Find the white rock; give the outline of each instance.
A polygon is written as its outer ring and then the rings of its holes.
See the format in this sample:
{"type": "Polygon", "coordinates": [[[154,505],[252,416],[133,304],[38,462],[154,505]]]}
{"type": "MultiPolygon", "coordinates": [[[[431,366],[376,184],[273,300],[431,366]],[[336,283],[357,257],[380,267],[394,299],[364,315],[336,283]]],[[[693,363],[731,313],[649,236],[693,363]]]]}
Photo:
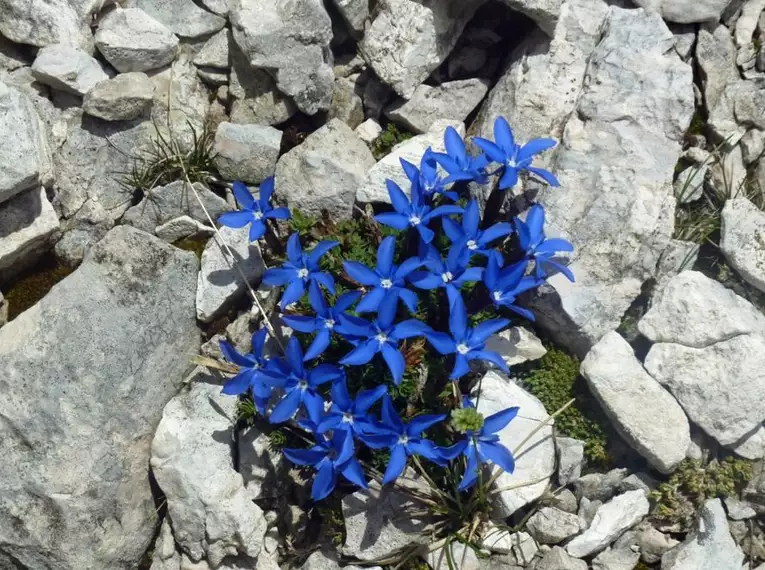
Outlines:
{"type": "Polygon", "coordinates": [[[166,517],[163,521],[161,526],[159,535],[155,542],[150,570],[180,570],[181,556],[176,550],[175,543],[168,518],[166,517]]]}
{"type": "Polygon", "coordinates": [[[765,152],[765,133],[762,129],[753,128],[748,131],[741,139],[739,142],[741,148],[743,161],[748,166],[759,160],[759,159],[765,152]]]}
{"type": "Polygon", "coordinates": [[[363,35],[365,28],[365,24],[369,16],[369,0],[334,0],[335,5],[355,35],[363,35]]]}
{"type": "Polygon", "coordinates": [[[563,548],[556,546],[541,558],[534,570],[587,570],[587,563],[583,560],[571,557],[563,548]]]}
{"type": "Polygon", "coordinates": [[[56,89],[77,95],[84,95],[98,83],[108,78],[98,61],[86,53],[76,48],[60,44],[56,44],[40,49],[32,66],[32,73],[37,80],[56,89]]]}
{"type": "Polygon", "coordinates": [[[332,36],[331,21],[321,0],[231,0],[231,19],[234,39],[253,67],[265,69],[274,74],[279,89],[292,98],[300,110],[310,115],[330,107],[334,79],[334,73],[328,60],[329,46],[332,36]]]}
{"type": "Polygon", "coordinates": [[[734,36],[737,46],[742,47],[750,45],[752,41],[761,14],[765,8],[765,0],[746,0],[741,8],[741,14],[737,20],[735,26],[735,32],[734,36]]]}
{"type": "Polygon", "coordinates": [[[480,543],[481,548],[500,554],[509,554],[512,550],[513,543],[512,534],[507,528],[501,528],[490,524],[485,530],[480,543]]]}
{"type": "Polygon", "coordinates": [[[631,347],[616,331],[605,335],[591,350],[581,365],[581,372],[587,380],[591,390],[616,428],[628,443],[662,473],[669,473],[683,460],[690,441],[690,428],[684,412],[673,396],[648,374],[635,356],[631,347]]]}
{"type": "Polygon", "coordinates": [[[518,532],[513,534],[509,537],[512,544],[512,553],[519,564],[526,566],[530,564],[540,549],[532,536],[525,532],[518,532]]]}
{"type": "Polygon", "coordinates": [[[229,180],[237,180],[249,183],[258,184],[274,174],[279,155],[282,136],[282,132],[270,126],[250,125],[241,125],[227,122],[223,122],[218,127],[215,137],[214,149],[215,157],[214,162],[223,178],[229,180]]]}
{"type": "Polygon", "coordinates": [[[155,234],[162,240],[170,243],[174,243],[185,238],[210,236],[215,232],[212,228],[186,215],[182,215],[163,224],[159,225],[155,228],[155,234]]]}
{"type": "Polygon", "coordinates": [[[56,44],[62,44],[83,49],[92,49],[92,39],[89,27],[90,14],[82,14],[81,8],[87,8],[88,2],[75,2],[68,0],[48,0],[33,7],[25,1],[15,0],[1,0],[0,5],[0,34],[13,42],[41,47],[56,44]]]}
{"type": "Polygon", "coordinates": [[[141,9],[168,28],[177,35],[184,38],[196,38],[211,35],[222,29],[226,25],[226,20],[199,7],[191,0],[131,0],[130,4],[141,9]]]}
{"type": "Polygon", "coordinates": [[[393,104],[385,110],[385,114],[392,120],[403,125],[417,133],[424,133],[430,131],[434,123],[438,120],[451,120],[464,122],[467,117],[478,105],[487,93],[489,86],[488,81],[480,79],[468,79],[443,83],[435,87],[424,85],[419,86],[408,101],[402,100],[393,104]]]}
{"type": "Polygon", "coordinates": [[[680,204],[686,204],[697,200],[702,197],[704,184],[707,172],[710,168],[706,165],[692,165],[684,169],[679,173],[677,178],[674,183],[674,194],[680,204]]]}
{"type": "Polygon", "coordinates": [[[428,553],[424,558],[432,570],[450,570],[455,567],[461,570],[482,570],[485,566],[486,561],[478,558],[477,554],[473,548],[458,541],[454,541],[447,546],[440,548],[428,553]]]}
{"type": "Polygon", "coordinates": [[[740,570],[744,560],[744,555],[738,547],[731,536],[724,510],[719,499],[710,499],[699,510],[698,528],[689,535],[683,543],[663,555],[661,566],[662,570],[740,570]]]}
{"type": "Polygon", "coordinates": [[[646,563],[653,564],[659,561],[664,553],[680,543],[668,535],[658,531],[650,524],[644,524],[637,528],[637,539],[641,557],[646,563]]]}
{"type": "MultiPolygon", "coordinates": [[[[316,551],[310,555],[303,565],[300,568],[300,570],[341,570],[336,554],[333,552],[316,551]]],[[[362,567],[354,565],[347,565],[342,567],[347,570],[363,570],[362,567]]],[[[382,570],[377,566],[375,567],[366,567],[372,570],[382,570]]]]}
{"type": "MultiPolygon", "coordinates": [[[[497,478],[496,487],[500,488],[528,483],[528,485],[502,491],[495,496],[494,506],[499,516],[509,516],[517,510],[541,497],[548,485],[548,479],[555,473],[555,448],[552,436],[552,421],[538,430],[515,456],[516,464],[514,474],[503,473],[497,478]]],[[[543,405],[533,396],[514,383],[494,372],[488,372],[483,376],[481,394],[477,407],[478,411],[486,417],[510,407],[516,406],[520,408],[518,415],[511,423],[498,433],[502,445],[512,452],[536,428],[549,417],[543,405]]]]}
{"type": "MultiPolygon", "coordinates": [[[[253,426],[240,434],[238,442],[239,458],[238,470],[242,475],[248,494],[253,500],[270,499],[275,499],[287,492],[285,488],[292,482],[288,478],[285,482],[284,473],[286,469],[285,462],[282,454],[271,450],[271,445],[267,436],[253,426]]],[[[248,334],[247,346],[242,346],[241,349],[248,353],[252,350],[248,334]]]]}
{"type": "Polygon", "coordinates": [[[717,105],[726,86],[737,83],[740,79],[736,66],[736,47],[729,31],[724,25],[719,25],[711,32],[703,27],[699,30],[696,49],[696,60],[698,64],[703,87],[705,104],[708,110],[713,110],[717,105]]]}
{"type": "Polygon", "coordinates": [[[557,544],[564,541],[580,532],[580,519],[576,514],[568,513],[553,507],[542,507],[530,517],[527,523],[527,529],[538,542],[544,544],[557,544]]]}
{"type": "Polygon", "coordinates": [[[387,0],[378,5],[379,10],[371,26],[366,32],[360,48],[362,55],[380,79],[391,87],[401,96],[409,100],[414,94],[416,89],[447,57],[456,43],[465,25],[473,15],[480,2],[457,0],[447,0],[431,3],[424,3],[411,0],[387,0]]]}
{"type": "Polygon", "coordinates": [[[152,104],[154,93],[154,86],[146,74],[140,72],[122,73],[111,79],[96,84],[85,96],[83,102],[83,111],[89,115],[109,121],[132,120],[142,115],[152,104]]]}
{"type": "Polygon", "coordinates": [[[248,124],[275,125],[286,121],[298,111],[292,100],[278,91],[275,81],[266,71],[258,69],[252,69],[245,56],[237,49],[233,49],[231,53],[232,63],[229,92],[232,100],[231,107],[231,121],[235,123],[248,124]]]}
{"type": "Polygon", "coordinates": [[[40,253],[45,250],[59,227],[58,217],[48,199],[44,187],[24,191],[0,205],[0,274],[10,274],[33,262],[40,253]]]}
{"type": "Polygon", "coordinates": [[[561,437],[556,437],[555,441],[558,466],[558,481],[560,485],[564,486],[579,479],[584,461],[584,442],[573,438],[561,437]]]}
{"type": "Polygon", "coordinates": [[[351,218],[357,190],[368,170],[375,166],[374,158],[367,147],[343,121],[333,118],[329,123],[307,137],[303,143],[282,156],[277,164],[275,182],[278,200],[311,215],[320,215],[324,210],[335,221],[351,218]]]}
{"type": "Polygon", "coordinates": [[[560,16],[562,0],[502,0],[513,10],[521,13],[532,19],[539,27],[543,31],[549,36],[553,37],[556,25],[560,16]]]}
{"type": "Polygon", "coordinates": [[[534,333],[523,327],[514,327],[504,330],[490,337],[486,342],[486,350],[498,352],[506,364],[510,367],[529,361],[537,360],[543,357],[547,351],[542,343],[534,333]]]}
{"type": "Polygon", "coordinates": [[[765,292],[765,213],[745,198],[741,197],[726,201],[722,214],[721,237],[720,247],[729,263],[734,267],[745,280],[758,289],[765,292]]]}
{"type": "Polygon", "coordinates": [[[604,502],[600,500],[591,500],[586,497],[582,497],[580,501],[577,513],[580,519],[582,528],[587,528],[591,525],[597,511],[604,502]]]}
{"type": "Polygon", "coordinates": [[[671,22],[682,23],[713,22],[718,21],[723,11],[729,5],[729,0],[635,0],[635,4],[645,8],[658,11],[664,19],[671,22]]]}
{"type": "Polygon", "coordinates": [[[253,559],[260,553],[266,529],[266,522],[261,510],[246,493],[241,475],[234,470],[230,442],[232,422],[236,412],[237,399],[221,394],[219,383],[204,369],[198,367],[190,379],[190,387],[167,403],[152,443],[151,467],[158,484],[167,499],[168,513],[175,538],[182,550],[195,562],[207,557],[211,566],[217,567],[226,556],[245,555],[253,559]]]}
{"type": "Polygon", "coordinates": [[[335,80],[331,104],[328,115],[328,119],[338,118],[347,124],[350,128],[354,129],[360,125],[364,120],[364,115],[363,102],[359,92],[361,91],[357,82],[349,78],[344,78],[340,77],[335,80]]]}
{"type": "Polygon", "coordinates": [[[174,59],[178,49],[179,41],[172,31],[139,8],[115,9],[106,15],[100,22],[95,35],[96,46],[108,62],[120,72],[145,71],[156,69],[167,65],[174,59]]]}
{"type": "Polygon", "coordinates": [[[230,54],[231,32],[227,29],[223,29],[208,40],[194,58],[193,63],[198,66],[224,69],[230,67],[230,54]]]}
{"type": "MultiPolygon", "coordinates": [[[[743,195],[742,188],[745,182],[747,175],[747,170],[743,160],[743,154],[740,145],[737,145],[728,151],[723,153],[719,160],[712,164],[710,170],[711,172],[710,183],[720,196],[737,197],[743,195]]],[[[765,105],[765,98],[762,103],[765,105]]]]}
{"type": "Polygon", "coordinates": [[[382,128],[378,122],[374,119],[370,118],[359,125],[354,131],[355,133],[361,140],[369,145],[382,133],[382,128]]]}
{"type": "Polygon", "coordinates": [[[609,545],[625,531],[637,524],[649,512],[649,503],[643,490],[635,490],[620,495],[599,507],[591,524],[588,529],[568,543],[566,549],[569,554],[576,557],[583,557],[599,552],[609,545]]]}
{"type": "Polygon", "coordinates": [[[592,562],[592,570],[633,570],[640,558],[640,553],[627,548],[618,549],[609,547],[596,556],[592,562]]]}
{"type": "Polygon", "coordinates": [[[755,510],[748,504],[734,497],[725,497],[723,500],[729,518],[733,520],[744,520],[754,518],[757,514],[755,510]]]}
{"type": "Polygon", "coordinates": [[[436,152],[444,152],[443,140],[444,132],[447,126],[453,126],[462,137],[465,133],[463,124],[458,122],[437,121],[430,132],[413,137],[394,146],[390,153],[384,157],[375,165],[371,167],[357,191],[356,200],[363,203],[391,203],[385,180],[390,179],[397,183],[405,193],[409,194],[409,181],[401,166],[400,159],[404,159],[419,166],[422,156],[429,147],[436,152]]]}
{"type": "MultiPolygon", "coordinates": [[[[229,264],[228,248],[218,242],[220,238],[216,235],[208,242],[202,255],[196,299],[197,317],[201,322],[211,322],[237,298],[245,292],[246,286],[237,270],[229,264]]],[[[249,227],[238,229],[222,227],[219,232],[223,240],[234,253],[237,260],[229,260],[236,264],[250,283],[258,280],[266,269],[258,243],[249,241],[249,227]]]]}

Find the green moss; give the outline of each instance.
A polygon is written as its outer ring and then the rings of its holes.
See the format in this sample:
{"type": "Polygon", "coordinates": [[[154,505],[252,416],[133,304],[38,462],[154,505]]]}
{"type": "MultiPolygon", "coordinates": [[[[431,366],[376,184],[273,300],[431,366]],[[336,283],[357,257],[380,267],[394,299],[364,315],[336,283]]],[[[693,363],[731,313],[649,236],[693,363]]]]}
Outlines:
{"type": "Polygon", "coordinates": [[[401,130],[393,123],[388,123],[384,131],[373,141],[371,150],[376,160],[379,160],[391,152],[392,148],[398,144],[413,137],[413,133],[401,130]]]}
{"type": "Polygon", "coordinates": [[[651,570],[651,567],[646,564],[643,560],[639,560],[637,564],[634,568],[634,570],[651,570]]]}
{"type": "Polygon", "coordinates": [[[190,251],[194,253],[199,260],[201,260],[202,254],[210,237],[199,237],[197,238],[185,238],[174,243],[176,247],[185,251],[190,251]]]}
{"type": "Polygon", "coordinates": [[[583,378],[579,374],[579,361],[574,357],[556,348],[549,348],[547,353],[541,360],[516,370],[523,381],[526,388],[542,402],[549,413],[555,412],[573,398],[577,401],[556,419],[556,428],[561,434],[585,441],[585,455],[590,462],[602,465],[608,463],[607,446],[608,440],[605,420],[599,406],[590,393],[583,378]]]}
{"type": "Polygon", "coordinates": [[[704,133],[706,123],[706,119],[698,109],[694,114],[691,121],[689,128],[687,132],[690,135],[696,135],[704,133]]]}
{"type": "Polygon", "coordinates": [[[11,321],[20,314],[35,304],[47,294],[54,285],[72,273],[72,269],[58,262],[52,254],[46,254],[34,267],[23,273],[3,288],[3,294],[8,304],[9,312],[8,317],[11,321]]]}
{"type": "Polygon", "coordinates": [[[327,539],[336,546],[340,546],[344,543],[346,534],[344,519],[342,512],[342,502],[334,497],[330,497],[316,505],[318,513],[321,518],[321,535],[323,539],[327,539]]]}
{"type": "Polygon", "coordinates": [[[395,566],[389,566],[383,567],[387,570],[393,570],[394,568],[398,570],[430,570],[430,566],[423,560],[417,556],[413,556],[401,565],[395,566]]]}

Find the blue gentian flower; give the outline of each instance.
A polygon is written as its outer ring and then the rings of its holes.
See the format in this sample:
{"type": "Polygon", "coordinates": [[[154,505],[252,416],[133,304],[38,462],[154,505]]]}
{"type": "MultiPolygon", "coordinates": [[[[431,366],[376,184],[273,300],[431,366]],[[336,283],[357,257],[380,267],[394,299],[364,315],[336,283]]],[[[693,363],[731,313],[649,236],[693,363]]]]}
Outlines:
{"type": "Polygon", "coordinates": [[[392,375],[396,385],[400,384],[405,368],[405,359],[399,349],[399,345],[402,340],[417,336],[422,336],[431,328],[417,319],[411,319],[395,324],[394,322],[398,301],[396,297],[390,296],[382,300],[379,307],[377,317],[374,322],[364,321],[363,325],[356,322],[348,323],[353,334],[364,339],[359,342],[355,349],[340,360],[340,364],[355,366],[368,363],[377,353],[381,353],[392,375]]]}
{"type": "Polygon", "coordinates": [[[267,228],[266,219],[278,219],[285,220],[290,218],[290,212],[286,207],[273,208],[269,202],[274,190],[274,178],[270,177],[263,181],[259,189],[259,200],[255,200],[243,182],[233,182],[233,192],[241,208],[241,211],[229,212],[219,215],[218,222],[222,225],[233,228],[241,228],[252,223],[249,232],[249,241],[256,241],[265,235],[267,228]]]}
{"type": "Polygon", "coordinates": [[[377,253],[377,265],[375,271],[358,262],[350,261],[344,262],[345,270],[352,279],[366,287],[373,287],[358,304],[356,311],[360,313],[376,311],[381,301],[388,295],[398,295],[412,312],[416,311],[417,301],[416,293],[406,288],[405,278],[413,271],[422,265],[421,261],[415,257],[408,259],[398,266],[393,263],[395,251],[395,237],[389,236],[382,240],[377,253]]]}
{"type": "MultiPolygon", "coordinates": [[[[469,488],[476,482],[481,464],[493,463],[508,473],[513,474],[515,467],[515,461],[511,452],[499,442],[498,432],[508,425],[516,417],[519,407],[512,407],[494,414],[484,419],[480,414],[475,413],[480,419],[480,429],[468,430],[465,435],[465,439],[441,451],[442,455],[449,459],[453,459],[460,455],[464,455],[467,459],[467,467],[459,487],[461,491],[469,488]]],[[[468,398],[464,398],[463,409],[474,409],[473,404],[468,398]]]]}
{"type": "Polygon", "coordinates": [[[447,460],[443,457],[441,449],[431,441],[422,437],[423,432],[434,425],[445,420],[447,415],[422,415],[414,417],[407,425],[401,420],[395,410],[390,396],[386,394],[383,399],[381,414],[381,425],[387,433],[371,435],[366,438],[365,442],[370,448],[377,449],[386,448],[390,449],[390,459],[383,478],[383,484],[390,483],[399,477],[406,467],[407,458],[413,455],[418,455],[442,466],[447,465],[447,460]]]}
{"type": "Polygon", "coordinates": [[[401,231],[406,229],[410,226],[416,228],[422,240],[427,243],[431,242],[435,234],[427,225],[431,221],[442,216],[462,213],[463,209],[455,205],[445,205],[434,208],[426,204],[418,184],[413,183],[411,187],[411,202],[396,183],[391,180],[386,180],[390,199],[395,212],[388,212],[376,215],[374,219],[380,223],[401,231]]]}
{"type": "Polygon", "coordinates": [[[447,184],[458,181],[474,181],[480,184],[486,184],[488,179],[484,170],[490,161],[484,154],[474,157],[468,154],[464,141],[453,127],[448,126],[444,135],[444,142],[446,153],[433,153],[434,157],[449,175],[443,182],[447,184]]]}
{"type": "Polygon", "coordinates": [[[358,392],[355,399],[350,398],[345,380],[334,383],[331,388],[332,404],[324,419],[319,423],[317,431],[322,434],[330,430],[344,429],[352,431],[356,437],[360,437],[364,441],[367,434],[381,433],[373,417],[368,412],[370,407],[376,403],[387,391],[387,385],[380,385],[375,388],[358,392]]]}
{"type": "Polygon", "coordinates": [[[488,338],[507,327],[511,322],[507,319],[492,319],[484,321],[472,329],[468,327],[468,317],[462,296],[458,295],[451,304],[449,321],[450,335],[442,332],[433,331],[426,333],[426,337],[438,352],[443,355],[450,354],[455,354],[455,363],[450,378],[455,381],[470,372],[469,362],[473,360],[485,360],[492,363],[505,372],[508,372],[508,367],[500,355],[493,351],[485,350],[485,343],[488,338]]]}
{"type": "Polygon", "coordinates": [[[520,244],[527,257],[535,260],[535,273],[538,278],[542,279],[548,276],[544,270],[546,265],[552,266],[566,276],[570,281],[574,282],[574,275],[568,267],[552,260],[557,252],[570,252],[574,249],[572,244],[566,240],[559,238],[546,239],[544,231],[545,212],[541,205],[536,204],[529,209],[525,222],[516,217],[514,221],[520,244]]]}
{"type": "Polygon", "coordinates": [[[441,194],[449,198],[453,201],[457,201],[459,197],[457,193],[446,189],[447,185],[442,177],[438,174],[438,163],[436,160],[435,154],[429,146],[422,156],[419,169],[416,166],[402,158],[400,160],[403,168],[408,178],[412,184],[418,184],[421,190],[423,197],[431,203],[436,194],[441,194]]]}
{"type": "Polygon", "coordinates": [[[460,295],[459,288],[468,282],[480,281],[483,276],[484,269],[480,267],[468,267],[470,260],[470,251],[463,240],[462,242],[452,245],[445,261],[434,247],[429,246],[422,260],[427,270],[414,271],[409,275],[409,280],[412,284],[421,289],[434,289],[440,287],[446,288],[450,304],[454,297],[460,295]]]}
{"type": "Polygon", "coordinates": [[[505,222],[499,222],[484,230],[479,230],[480,220],[479,206],[475,200],[471,200],[464,212],[461,226],[451,219],[445,217],[442,221],[442,227],[452,243],[464,242],[466,248],[473,254],[479,254],[487,257],[496,255],[501,262],[501,253],[496,249],[490,247],[491,242],[508,235],[513,231],[512,224],[505,222]]]}
{"type": "Polygon", "coordinates": [[[499,189],[513,188],[519,181],[519,172],[524,171],[530,172],[538,176],[551,186],[560,186],[559,181],[550,171],[530,166],[536,155],[553,147],[557,144],[553,139],[539,138],[531,140],[522,147],[515,143],[512,130],[506,120],[502,116],[495,119],[494,128],[495,142],[478,137],[473,138],[473,142],[486,153],[490,159],[502,165],[504,171],[499,182],[499,189]]]}
{"type": "Polygon", "coordinates": [[[317,417],[324,406],[324,400],[318,392],[318,387],[326,382],[339,381],[345,377],[344,371],[339,367],[328,364],[321,364],[309,370],[305,370],[303,353],[297,338],[292,336],[287,345],[285,357],[279,370],[265,370],[263,374],[284,386],[285,395],[272,411],[269,419],[270,423],[283,423],[293,417],[301,405],[304,405],[310,417],[317,417]]]}
{"type": "Polygon", "coordinates": [[[336,300],[334,307],[330,307],[327,303],[320,287],[315,281],[310,281],[308,289],[308,296],[312,307],[316,313],[316,317],[295,315],[283,315],[282,319],[288,326],[297,331],[308,334],[317,333],[311,345],[305,353],[305,361],[319,357],[330,344],[332,332],[336,332],[342,335],[350,333],[345,328],[345,313],[362,294],[355,291],[345,293],[336,300]]]}
{"type": "Polygon", "coordinates": [[[287,448],[283,450],[284,455],[294,464],[314,467],[317,472],[313,482],[311,496],[314,501],[319,501],[327,497],[336,487],[338,473],[353,484],[366,489],[367,486],[361,466],[355,457],[354,439],[351,432],[346,430],[336,430],[330,440],[322,438],[318,440],[317,444],[309,449],[293,449],[287,448]]]}
{"type": "Polygon", "coordinates": [[[486,270],[484,274],[484,283],[488,290],[492,301],[495,305],[505,307],[530,321],[535,321],[534,314],[529,310],[516,305],[517,296],[526,291],[536,288],[542,284],[544,280],[525,274],[530,261],[524,260],[501,269],[496,259],[492,257],[488,261],[486,270]]]}
{"type": "Polygon", "coordinates": [[[293,233],[288,240],[287,249],[287,260],[281,267],[268,269],[263,277],[263,283],[270,286],[280,286],[287,285],[279,305],[283,309],[288,305],[297,301],[304,295],[306,284],[312,281],[317,282],[325,287],[330,293],[334,294],[334,280],[330,274],[320,271],[319,262],[322,256],[340,243],[333,241],[322,241],[317,244],[310,253],[304,253],[301,248],[299,234],[293,233]]]}

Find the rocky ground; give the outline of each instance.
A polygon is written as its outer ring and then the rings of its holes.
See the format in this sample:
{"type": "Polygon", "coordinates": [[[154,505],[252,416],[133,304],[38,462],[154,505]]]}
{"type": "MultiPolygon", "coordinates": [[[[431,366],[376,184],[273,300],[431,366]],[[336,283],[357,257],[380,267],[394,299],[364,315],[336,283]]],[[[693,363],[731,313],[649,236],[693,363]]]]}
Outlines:
{"type": "MultiPolygon", "coordinates": [[[[289,568],[308,570],[369,567],[414,544],[416,553],[402,568],[538,570],[752,570],[765,568],[765,155],[765,0],[325,0],[128,0],[122,5],[66,0],[0,0],[0,290],[0,524],[0,570],[231,570],[289,568]],[[498,492],[477,549],[462,545],[452,559],[434,543],[428,517],[412,516],[408,497],[393,489],[338,492],[323,506],[311,503],[304,478],[279,453],[282,435],[251,420],[242,402],[220,393],[223,374],[191,363],[195,354],[218,359],[221,337],[246,351],[252,334],[275,309],[279,294],[257,284],[268,265],[279,255],[279,243],[250,243],[246,230],[223,228],[216,237],[208,219],[234,209],[231,181],[257,185],[275,175],[275,201],[301,213],[292,226],[357,245],[368,208],[389,202],[385,179],[405,181],[398,158],[418,162],[428,146],[441,151],[444,127],[489,138],[496,117],[506,116],[519,141],[551,136],[561,143],[540,162],[559,177],[562,188],[544,188],[535,197],[546,208],[549,233],[572,241],[575,284],[558,275],[528,302],[538,317],[533,327],[525,320],[490,340],[513,370],[510,378],[490,370],[482,379],[485,412],[520,405],[525,413],[499,436],[511,448],[538,426],[533,443],[497,485],[532,484],[498,492]],[[577,402],[551,425],[543,422],[572,396],[577,402]],[[239,269],[232,269],[219,240],[233,248],[239,269]],[[253,307],[243,277],[255,287],[260,306],[253,307]]],[[[473,185],[471,193],[485,203],[490,188],[473,185]]]]}

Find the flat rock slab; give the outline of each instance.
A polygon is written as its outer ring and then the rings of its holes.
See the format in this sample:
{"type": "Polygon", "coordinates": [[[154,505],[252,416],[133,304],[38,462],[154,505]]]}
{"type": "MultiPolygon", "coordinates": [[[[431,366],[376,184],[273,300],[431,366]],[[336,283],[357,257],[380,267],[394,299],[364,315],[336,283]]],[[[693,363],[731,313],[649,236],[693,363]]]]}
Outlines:
{"type": "Polygon", "coordinates": [[[193,253],[180,251],[139,230],[120,225],[91,250],[81,266],[32,307],[0,329],[0,390],[0,451],[5,459],[0,465],[0,566],[70,570],[132,569],[149,546],[158,519],[150,488],[148,468],[150,443],[166,402],[175,394],[189,365],[188,357],[199,350],[199,335],[194,316],[193,300],[198,265],[193,253]]]}
{"type": "Polygon", "coordinates": [[[98,83],[109,78],[97,60],[88,54],[78,49],[68,46],[58,44],[43,48],[38,53],[32,67],[32,73],[38,81],[59,90],[76,95],[83,96],[98,83]]]}
{"type": "Polygon", "coordinates": [[[49,201],[43,188],[24,191],[5,203],[0,204],[0,274],[7,276],[32,263],[38,254],[45,249],[60,226],[58,217],[49,201]]]}
{"type": "Polygon", "coordinates": [[[282,132],[270,126],[252,125],[245,125],[223,122],[217,128],[213,151],[215,156],[214,161],[222,177],[227,180],[258,184],[274,174],[280,151],[282,132]]]}
{"type": "Polygon", "coordinates": [[[202,8],[191,0],[131,0],[130,4],[141,9],[168,28],[177,35],[184,38],[196,38],[211,35],[222,29],[226,23],[225,19],[202,8]]]}
{"type": "Polygon", "coordinates": [[[765,292],[765,213],[745,198],[737,198],[727,201],[722,212],[721,240],[720,246],[727,260],[741,275],[748,282],[761,291],[765,292]]]}

